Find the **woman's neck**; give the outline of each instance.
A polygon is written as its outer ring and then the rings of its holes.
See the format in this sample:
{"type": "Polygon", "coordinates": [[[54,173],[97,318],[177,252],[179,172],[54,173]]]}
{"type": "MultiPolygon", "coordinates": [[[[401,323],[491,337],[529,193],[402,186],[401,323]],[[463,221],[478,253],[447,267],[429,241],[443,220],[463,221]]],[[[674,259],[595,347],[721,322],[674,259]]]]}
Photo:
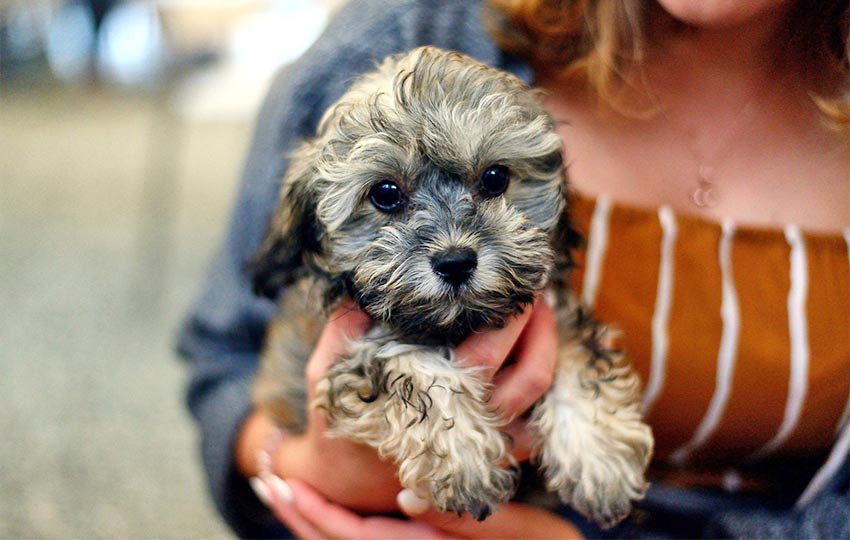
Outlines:
{"type": "Polygon", "coordinates": [[[678,96],[710,95],[727,97],[732,102],[750,99],[760,89],[794,77],[800,63],[792,52],[781,45],[786,38],[790,8],[772,11],[749,18],[744,22],[732,22],[722,25],[696,27],[681,23],[656,6],[662,13],[650,14],[646,56],[640,76],[644,78],[654,104],[663,106],[678,96]]]}

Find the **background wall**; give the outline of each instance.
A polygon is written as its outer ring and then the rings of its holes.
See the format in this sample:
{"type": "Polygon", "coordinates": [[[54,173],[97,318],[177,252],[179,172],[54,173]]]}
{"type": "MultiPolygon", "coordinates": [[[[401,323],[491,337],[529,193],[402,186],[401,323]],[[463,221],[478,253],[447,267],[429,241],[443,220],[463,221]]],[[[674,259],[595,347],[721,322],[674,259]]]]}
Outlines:
{"type": "Polygon", "coordinates": [[[173,352],[175,331],[198,289],[208,261],[222,235],[250,133],[253,114],[272,72],[302,51],[322,28],[333,3],[169,0],[161,2],[106,2],[106,17],[97,25],[87,2],[0,2],[0,435],[0,538],[207,538],[231,536],[212,510],[201,473],[194,428],[183,404],[184,368],[173,352]],[[137,46],[108,44],[110,32],[132,36],[137,46]],[[252,41],[244,36],[278,36],[252,41]],[[295,23],[299,32],[281,31],[295,23]]]}

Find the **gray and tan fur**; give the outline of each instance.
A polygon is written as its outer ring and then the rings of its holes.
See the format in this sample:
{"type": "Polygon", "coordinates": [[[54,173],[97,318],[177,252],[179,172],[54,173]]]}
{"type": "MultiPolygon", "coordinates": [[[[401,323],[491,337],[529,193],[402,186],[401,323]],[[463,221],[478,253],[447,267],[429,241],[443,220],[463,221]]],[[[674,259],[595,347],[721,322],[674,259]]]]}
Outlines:
{"type": "Polygon", "coordinates": [[[499,431],[507,421],[488,407],[489,388],[476,369],[460,367],[453,347],[475,330],[502,326],[546,291],[558,300],[559,359],[552,388],[532,409],[530,424],[535,433],[537,458],[551,492],[606,527],[622,519],[645,490],[644,471],[652,450],[652,435],[639,416],[638,380],[620,356],[599,346],[597,325],[584,319],[565,286],[574,232],[569,227],[561,140],[536,95],[515,77],[458,54],[427,47],[387,59],[376,71],[363,77],[324,115],[315,138],[304,143],[295,153],[284,181],[280,204],[254,263],[256,289],[272,297],[285,285],[280,316],[272,324],[255,387],[256,402],[287,430],[303,430],[306,422],[304,367],[329,310],[348,294],[375,323],[321,379],[313,405],[325,410],[332,434],[372,446],[398,465],[400,483],[427,497],[435,508],[484,518],[516,490],[516,473],[508,439],[499,431]]]}

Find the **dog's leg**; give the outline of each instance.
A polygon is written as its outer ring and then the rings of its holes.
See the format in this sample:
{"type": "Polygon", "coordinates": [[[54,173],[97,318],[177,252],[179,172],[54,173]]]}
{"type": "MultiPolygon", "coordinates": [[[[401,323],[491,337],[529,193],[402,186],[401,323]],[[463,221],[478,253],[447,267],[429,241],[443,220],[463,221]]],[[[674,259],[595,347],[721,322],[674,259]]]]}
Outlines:
{"type": "Polygon", "coordinates": [[[267,331],[266,341],[267,345],[262,352],[260,366],[253,382],[252,397],[255,405],[269,417],[277,426],[294,433],[303,431],[307,425],[306,403],[307,399],[304,366],[310,350],[296,350],[301,344],[300,337],[284,319],[279,318],[272,321],[267,331]]]}
{"type": "Polygon", "coordinates": [[[613,526],[630,512],[632,500],[640,499],[644,495],[647,485],[644,479],[644,472],[652,451],[653,439],[649,427],[642,422],[639,406],[639,381],[619,353],[603,350],[598,344],[595,330],[586,330],[561,345],[553,386],[533,410],[530,425],[535,432],[537,453],[549,491],[557,491],[563,501],[604,527],[613,526]]]}
{"type": "Polygon", "coordinates": [[[253,384],[252,397],[258,408],[263,411],[280,427],[290,432],[302,432],[307,426],[307,389],[305,377],[305,367],[324,326],[324,319],[313,306],[321,304],[306,280],[288,288],[281,299],[282,314],[274,318],[269,325],[258,371],[253,384]]]}
{"type": "Polygon", "coordinates": [[[487,389],[473,370],[463,370],[452,363],[442,351],[430,348],[397,344],[378,346],[362,344],[355,346],[351,357],[335,365],[319,386],[316,404],[327,409],[333,434],[371,445],[383,456],[393,459],[399,467],[399,481],[431,501],[433,507],[441,511],[468,512],[480,520],[493,512],[498,504],[509,499],[515,488],[515,472],[504,467],[512,464],[505,437],[498,431],[503,422],[486,407],[487,389]]]}

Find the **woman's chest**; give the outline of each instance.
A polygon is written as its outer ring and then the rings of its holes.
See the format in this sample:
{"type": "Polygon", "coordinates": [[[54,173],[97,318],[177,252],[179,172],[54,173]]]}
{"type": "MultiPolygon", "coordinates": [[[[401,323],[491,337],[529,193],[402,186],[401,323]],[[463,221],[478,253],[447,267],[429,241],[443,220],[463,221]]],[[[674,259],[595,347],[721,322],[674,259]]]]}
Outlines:
{"type": "Polygon", "coordinates": [[[690,214],[718,222],[729,219],[741,224],[773,227],[793,223],[806,230],[837,232],[850,224],[850,143],[845,136],[825,128],[813,105],[801,106],[800,110],[753,116],[737,123],[735,116],[714,115],[712,111],[693,110],[693,117],[677,123],[660,113],[648,120],[630,119],[611,113],[601,113],[596,106],[586,101],[550,98],[546,105],[560,123],[559,132],[564,140],[570,181],[574,188],[588,196],[607,195],[625,205],[652,208],[667,205],[680,214],[690,214]]]}

